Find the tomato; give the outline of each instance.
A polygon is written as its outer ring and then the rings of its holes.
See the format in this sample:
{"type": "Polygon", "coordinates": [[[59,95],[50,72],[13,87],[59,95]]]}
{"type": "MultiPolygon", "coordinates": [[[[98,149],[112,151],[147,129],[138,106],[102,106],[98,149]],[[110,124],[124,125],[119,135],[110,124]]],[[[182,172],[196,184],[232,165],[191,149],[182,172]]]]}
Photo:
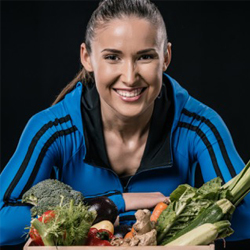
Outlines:
{"type": "Polygon", "coordinates": [[[111,246],[110,241],[112,240],[113,236],[113,234],[109,231],[105,229],[99,229],[91,227],[88,233],[86,245],[91,246],[111,246]]]}
{"type": "MultiPolygon", "coordinates": [[[[40,246],[44,246],[44,244],[41,237],[40,236],[37,230],[33,227],[31,227],[30,230],[29,234],[31,239],[32,239],[35,244],[36,245],[40,246]]],[[[55,214],[53,210],[49,210],[45,212],[37,219],[41,222],[46,223],[48,222],[55,217],[55,214]]]]}

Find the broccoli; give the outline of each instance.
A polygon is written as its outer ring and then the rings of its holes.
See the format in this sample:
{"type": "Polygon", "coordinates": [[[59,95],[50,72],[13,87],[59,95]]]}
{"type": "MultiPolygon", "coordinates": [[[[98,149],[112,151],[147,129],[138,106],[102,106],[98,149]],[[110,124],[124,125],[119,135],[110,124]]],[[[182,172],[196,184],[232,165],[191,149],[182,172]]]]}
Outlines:
{"type": "Polygon", "coordinates": [[[81,192],[76,191],[72,189],[69,185],[64,184],[64,183],[57,180],[51,179],[47,179],[40,182],[35,185],[23,194],[22,198],[22,202],[30,204],[35,206],[31,208],[31,213],[32,217],[43,214],[46,210],[52,210],[62,202],[61,206],[62,205],[69,203],[73,198],[75,206],[82,202],[84,198],[81,192]]]}

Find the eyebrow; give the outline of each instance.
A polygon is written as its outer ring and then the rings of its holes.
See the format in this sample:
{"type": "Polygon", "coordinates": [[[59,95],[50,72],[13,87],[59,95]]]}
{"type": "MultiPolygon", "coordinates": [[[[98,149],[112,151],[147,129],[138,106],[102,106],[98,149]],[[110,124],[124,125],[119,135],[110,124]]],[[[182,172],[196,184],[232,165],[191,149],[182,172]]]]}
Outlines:
{"type": "MultiPolygon", "coordinates": [[[[104,51],[120,54],[122,54],[122,51],[114,49],[108,48],[105,49],[100,52],[106,52],[104,51]]],[[[147,49],[141,50],[136,53],[136,54],[140,54],[150,52],[152,51],[155,52],[157,51],[153,48],[149,48],[147,49]]]]}

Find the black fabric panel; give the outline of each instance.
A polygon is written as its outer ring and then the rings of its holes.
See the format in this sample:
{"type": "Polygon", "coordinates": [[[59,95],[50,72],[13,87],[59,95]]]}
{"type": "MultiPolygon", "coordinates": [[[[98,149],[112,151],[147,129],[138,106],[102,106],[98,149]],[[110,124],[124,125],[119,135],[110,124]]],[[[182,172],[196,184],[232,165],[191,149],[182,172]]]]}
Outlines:
{"type": "Polygon", "coordinates": [[[82,112],[83,126],[86,148],[86,153],[85,157],[84,162],[90,165],[102,167],[111,169],[108,157],[107,155],[105,141],[104,142],[103,126],[101,118],[100,103],[99,96],[97,91],[95,85],[88,85],[83,87],[82,102],[82,112]]]}
{"type": "MultiPolygon", "coordinates": [[[[163,83],[160,95],[156,99],[151,121],[148,138],[146,144],[144,153],[139,167],[136,173],[156,167],[170,165],[172,162],[170,139],[171,131],[174,115],[174,111],[173,92],[171,84],[166,76],[163,76],[163,83]]],[[[84,132],[86,147],[86,153],[84,162],[91,165],[111,169],[111,165],[108,158],[106,148],[101,117],[99,95],[94,84],[90,86],[84,86],[82,100],[82,115],[84,132]]]]}
{"type": "Polygon", "coordinates": [[[119,221],[122,221],[120,222],[125,221],[136,220],[135,216],[133,215],[129,215],[125,216],[121,216],[119,217],[119,221]]]}
{"type": "Polygon", "coordinates": [[[194,187],[198,188],[202,186],[204,184],[204,180],[201,172],[200,164],[198,163],[196,167],[195,174],[195,180],[194,187]]]}

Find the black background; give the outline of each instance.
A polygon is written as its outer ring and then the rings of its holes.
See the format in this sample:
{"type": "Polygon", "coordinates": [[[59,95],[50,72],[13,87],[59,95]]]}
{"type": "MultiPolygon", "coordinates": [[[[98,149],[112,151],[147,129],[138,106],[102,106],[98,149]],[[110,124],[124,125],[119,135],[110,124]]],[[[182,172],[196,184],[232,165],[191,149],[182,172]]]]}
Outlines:
{"type": "MultiPolygon", "coordinates": [[[[92,12],[98,6],[98,1],[2,1],[1,6],[1,154],[0,156],[2,170],[14,152],[23,129],[30,117],[36,113],[50,106],[56,96],[65,85],[73,78],[80,68],[79,51],[80,45],[83,40],[85,28],[92,12]]],[[[250,99],[249,95],[250,75],[250,26],[249,3],[244,1],[154,1],[159,8],[166,22],[169,39],[172,44],[172,61],[167,72],[189,91],[192,96],[216,110],[221,116],[227,125],[232,136],[237,150],[245,162],[250,159],[250,99]]]]}

